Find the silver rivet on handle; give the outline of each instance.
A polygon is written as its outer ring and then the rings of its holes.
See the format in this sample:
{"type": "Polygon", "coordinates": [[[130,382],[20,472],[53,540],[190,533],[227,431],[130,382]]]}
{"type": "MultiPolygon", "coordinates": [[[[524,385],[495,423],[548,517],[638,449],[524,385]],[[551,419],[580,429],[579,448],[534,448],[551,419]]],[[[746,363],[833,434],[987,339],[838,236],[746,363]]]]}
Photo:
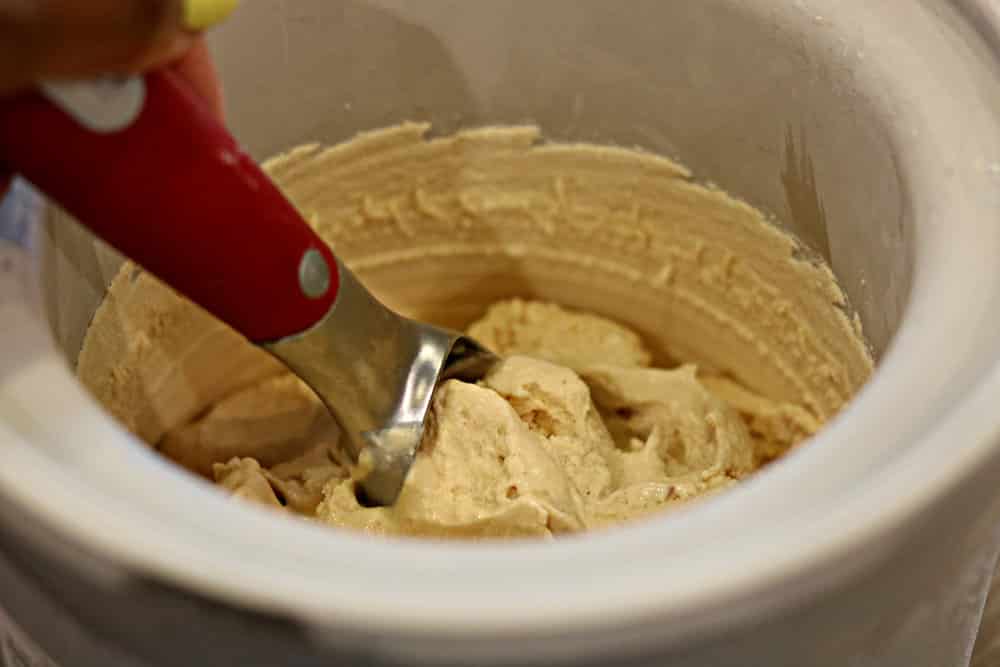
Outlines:
{"type": "Polygon", "coordinates": [[[317,299],[325,295],[330,286],[330,269],[323,254],[317,248],[311,248],[303,254],[299,267],[299,283],[304,294],[311,299],[317,299]]]}

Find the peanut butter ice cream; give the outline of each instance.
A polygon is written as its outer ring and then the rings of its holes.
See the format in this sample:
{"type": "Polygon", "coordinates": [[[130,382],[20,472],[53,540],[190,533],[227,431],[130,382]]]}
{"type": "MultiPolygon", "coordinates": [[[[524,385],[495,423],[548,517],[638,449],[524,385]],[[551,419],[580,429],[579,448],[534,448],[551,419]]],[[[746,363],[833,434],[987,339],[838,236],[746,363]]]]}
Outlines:
{"type": "Polygon", "coordinates": [[[143,440],[183,466],[213,481],[234,496],[331,525],[379,534],[470,538],[549,536],[601,527],[726,489],[813,434],[844,405],[872,372],[872,359],[831,270],[757,211],[720,191],[691,183],[683,168],[663,158],[635,151],[585,145],[543,144],[535,128],[489,128],[428,140],[424,125],[408,124],[367,134],[334,148],[302,147],[267,163],[277,183],[356,274],[389,305],[412,316],[464,329],[504,358],[479,384],[446,381],[436,392],[425,438],[397,504],[388,508],[366,507],[355,493],[354,466],[339,447],[337,428],[311,391],[270,357],[130,263],[122,266],[92,324],[79,359],[79,376],[111,412],[143,440]]]}
{"type": "Polygon", "coordinates": [[[399,499],[392,508],[363,508],[356,500],[350,480],[331,485],[316,514],[328,523],[376,532],[444,536],[537,536],[579,531],[632,518],[674,502],[726,488],[754,470],[762,461],[746,427],[734,409],[708,392],[698,380],[692,365],[672,370],[653,369],[638,364],[649,357],[633,333],[601,318],[571,313],[550,304],[504,302],[474,326],[500,327],[510,342],[536,337],[531,324],[497,317],[512,311],[539,309],[546,312],[545,331],[570,338],[585,331],[602,333],[590,348],[570,345],[566,352],[575,363],[574,368],[527,356],[509,356],[477,385],[448,381],[435,393],[431,426],[399,499]],[[611,350],[612,357],[594,361],[611,350]]]}

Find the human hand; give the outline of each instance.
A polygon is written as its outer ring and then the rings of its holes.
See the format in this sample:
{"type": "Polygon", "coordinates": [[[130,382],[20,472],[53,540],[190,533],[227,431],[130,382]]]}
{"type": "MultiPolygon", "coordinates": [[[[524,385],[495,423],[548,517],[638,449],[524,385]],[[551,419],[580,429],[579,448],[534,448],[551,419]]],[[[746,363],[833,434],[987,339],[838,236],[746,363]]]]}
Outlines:
{"type": "MultiPolygon", "coordinates": [[[[162,66],[174,68],[183,76],[217,116],[222,117],[223,111],[221,88],[201,32],[225,19],[238,4],[238,0],[0,0],[0,95],[15,93],[40,81],[84,78],[109,73],[135,73],[162,66]]],[[[0,197],[6,179],[0,173],[0,197]]]]}

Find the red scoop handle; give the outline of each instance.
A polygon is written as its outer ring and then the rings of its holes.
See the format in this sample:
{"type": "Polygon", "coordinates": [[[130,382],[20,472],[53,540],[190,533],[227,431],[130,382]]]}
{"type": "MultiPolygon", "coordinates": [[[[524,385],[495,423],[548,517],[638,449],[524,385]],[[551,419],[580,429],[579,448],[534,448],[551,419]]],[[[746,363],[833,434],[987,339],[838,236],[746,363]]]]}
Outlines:
{"type": "Polygon", "coordinates": [[[96,129],[76,108],[50,93],[34,92],[0,100],[0,163],[26,178],[106,241],[256,343],[273,340],[303,331],[320,320],[335,302],[339,281],[336,261],[328,246],[317,236],[275,186],[178,76],[165,70],[130,82],[140,92],[129,112],[117,111],[101,100],[99,85],[85,93],[83,107],[113,120],[96,129]]]}

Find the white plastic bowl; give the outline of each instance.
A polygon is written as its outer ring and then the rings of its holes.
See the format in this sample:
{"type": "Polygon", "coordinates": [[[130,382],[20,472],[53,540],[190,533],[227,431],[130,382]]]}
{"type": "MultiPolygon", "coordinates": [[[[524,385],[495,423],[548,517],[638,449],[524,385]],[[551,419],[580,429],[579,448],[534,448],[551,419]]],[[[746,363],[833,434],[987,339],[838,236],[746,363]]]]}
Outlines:
{"type": "Polygon", "coordinates": [[[1000,15],[987,0],[913,2],[720,0],[687,3],[550,0],[539,2],[253,0],[215,38],[234,130],[258,158],[311,139],[332,142],[404,119],[431,119],[439,131],[489,123],[538,122],[550,138],[636,145],[676,157],[707,179],[774,213],[832,261],[880,357],[878,372],[856,401],[815,439],[733,491],[652,520],[550,543],[467,544],[376,541],[281,519],[228,500],[140,445],[102,411],[74,379],[69,366],[118,259],[64,221],[43,227],[44,207],[22,188],[0,220],[0,452],[0,550],[28,593],[0,600],[27,633],[63,664],[105,650],[149,664],[327,664],[329,660],[445,664],[784,665],[960,665],[967,659],[996,554],[1000,496],[1000,276],[995,263],[1000,252],[1000,15]],[[72,645],[58,629],[78,632],[72,645]]]}

